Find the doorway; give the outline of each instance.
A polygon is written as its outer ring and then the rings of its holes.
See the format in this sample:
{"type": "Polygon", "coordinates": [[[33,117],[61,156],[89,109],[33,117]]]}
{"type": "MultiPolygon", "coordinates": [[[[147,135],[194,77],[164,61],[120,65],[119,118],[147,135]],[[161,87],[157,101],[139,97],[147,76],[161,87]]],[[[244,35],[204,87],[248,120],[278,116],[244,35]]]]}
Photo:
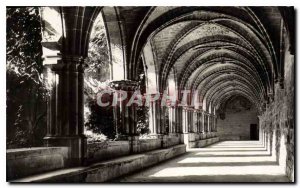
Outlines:
{"type": "Polygon", "coordinates": [[[250,140],[259,140],[259,132],[258,125],[256,124],[250,124],[250,140]]]}

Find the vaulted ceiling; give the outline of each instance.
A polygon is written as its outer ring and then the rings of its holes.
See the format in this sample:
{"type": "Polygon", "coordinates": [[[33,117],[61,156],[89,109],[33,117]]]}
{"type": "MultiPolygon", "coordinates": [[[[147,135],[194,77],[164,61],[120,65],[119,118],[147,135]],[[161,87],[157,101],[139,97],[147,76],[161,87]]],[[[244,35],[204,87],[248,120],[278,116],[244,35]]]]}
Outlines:
{"type": "Polygon", "coordinates": [[[104,16],[105,23],[108,29],[108,37],[115,46],[121,45],[125,64],[125,78],[133,80],[137,78],[139,65],[145,46],[150,46],[153,53],[153,59],[155,66],[152,70],[157,83],[158,91],[163,92],[168,86],[170,77],[175,80],[177,90],[187,89],[199,91],[199,96],[205,110],[210,106],[217,108],[233,96],[242,96],[246,98],[259,108],[269,100],[274,92],[274,85],[278,80],[282,80],[284,67],[282,58],[283,38],[283,33],[287,33],[290,43],[290,50],[292,54],[294,47],[293,41],[294,37],[293,24],[293,8],[289,7],[104,7],[96,7],[78,8],[67,7],[62,9],[62,14],[66,21],[65,26],[66,34],[64,44],[64,54],[77,54],[85,56],[87,51],[87,43],[89,31],[95,18],[101,10],[104,16]]]}
{"type": "Polygon", "coordinates": [[[155,60],[159,77],[159,84],[160,90],[164,90],[168,84],[168,79],[170,72],[174,71],[177,89],[199,90],[199,97],[205,105],[211,105],[218,107],[233,95],[239,95],[245,97],[259,108],[268,99],[268,95],[272,94],[274,83],[280,76],[280,55],[282,23],[282,17],[277,7],[156,7],[150,9],[143,21],[136,38],[136,55],[145,43],[150,43],[155,54],[155,60]]]}

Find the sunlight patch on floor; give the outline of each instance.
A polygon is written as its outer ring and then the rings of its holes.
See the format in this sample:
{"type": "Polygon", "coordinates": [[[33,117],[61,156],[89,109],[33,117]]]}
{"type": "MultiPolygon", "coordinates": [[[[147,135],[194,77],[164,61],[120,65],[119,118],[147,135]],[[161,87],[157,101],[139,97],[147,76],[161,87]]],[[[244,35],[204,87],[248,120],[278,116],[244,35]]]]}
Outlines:
{"type": "Polygon", "coordinates": [[[196,163],[209,162],[213,162],[220,163],[220,162],[224,163],[228,163],[239,162],[237,163],[244,162],[276,162],[276,159],[273,158],[269,156],[262,156],[258,157],[195,157],[187,158],[183,160],[178,162],[179,163],[196,163]]]}
{"type": "Polygon", "coordinates": [[[270,150],[262,143],[258,141],[223,141],[204,148],[189,148],[187,154],[175,159],[168,161],[164,164],[158,165],[142,172],[128,177],[122,180],[127,182],[142,181],[156,182],[163,181],[167,182],[170,181],[191,182],[203,182],[207,181],[216,182],[224,181],[233,182],[249,181],[258,182],[283,182],[287,181],[285,174],[285,170],[283,166],[279,166],[275,155],[272,156],[270,150]]]}
{"type": "Polygon", "coordinates": [[[278,166],[219,166],[215,167],[181,167],[167,168],[160,171],[152,175],[149,176],[154,177],[175,177],[180,176],[178,177],[185,176],[197,176],[224,175],[284,175],[283,171],[281,170],[283,169],[278,166]]]}

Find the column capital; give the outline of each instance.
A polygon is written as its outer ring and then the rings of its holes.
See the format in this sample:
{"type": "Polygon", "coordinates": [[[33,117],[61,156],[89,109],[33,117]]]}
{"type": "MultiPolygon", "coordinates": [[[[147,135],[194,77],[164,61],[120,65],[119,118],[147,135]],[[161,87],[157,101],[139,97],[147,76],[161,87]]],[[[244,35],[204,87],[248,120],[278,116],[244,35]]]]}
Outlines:
{"type": "Polygon", "coordinates": [[[132,91],[134,91],[138,89],[138,83],[137,81],[129,80],[120,80],[116,81],[113,81],[108,84],[109,86],[110,87],[117,90],[132,91]]]}
{"type": "Polygon", "coordinates": [[[62,59],[58,60],[58,62],[57,64],[45,65],[49,67],[50,67],[51,70],[55,72],[69,71],[70,72],[79,72],[83,73],[85,68],[84,59],[82,56],[69,56],[67,57],[63,56],[62,59]]]}
{"type": "Polygon", "coordinates": [[[84,62],[86,58],[84,56],[78,55],[62,55],[61,58],[62,62],[67,63],[72,62],[77,63],[75,62],[80,63],[84,63],[84,62]]]}
{"type": "Polygon", "coordinates": [[[185,105],[187,106],[183,106],[181,107],[185,110],[191,111],[195,110],[193,106],[185,105]]]}
{"type": "Polygon", "coordinates": [[[193,109],[198,113],[202,113],[203,110],[201,109],[193,109]]]}

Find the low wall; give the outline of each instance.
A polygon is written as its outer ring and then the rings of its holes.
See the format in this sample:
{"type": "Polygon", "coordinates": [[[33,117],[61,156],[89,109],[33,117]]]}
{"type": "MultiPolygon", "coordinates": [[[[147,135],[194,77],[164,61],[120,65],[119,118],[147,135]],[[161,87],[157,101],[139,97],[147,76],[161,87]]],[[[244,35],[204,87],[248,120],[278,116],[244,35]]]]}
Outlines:
{"type": "Polygon", "coordinates": [[[189,143],[191,149],[192,148],[200,148],[213,144],[217,142],[219,142],[219,137],[213,137],[215,138],[210,138],[202,140],[199,140],[192,142],[189,143]]]}
{"type": "Polygon", "coordinates": [[[209,138],[201,140],[193,141],[194,142],[189,142],[189,147],[192,148],[199,148],[207,146],[213,144],[217,142],[219,142],[219,137],[212,137],[214,138],[209,138]]]}
{"type": "Polygon", "coordinates": [[[129,141],[106,141],[102,142],[88,143],[87,150],[87,162],[90,163],[97,162],[109,159],[116,158],[121,156],[125,156],[130,154],[130,145],[129,141]]]}
{"type": "Polygon", "coordinates": [[[33,176],[13,181],[15,182],[48,182],[65,183],[72,182],[76,183],[83,182],[105,182],[136,171],[145,168],[174,157],[186,153],[186,147],[183,143],[169,148],[156,150],[148,152],[141,154],[137,154],[119,158],[94,164],[87,167],[83,167],[64,169],[59,171],[33,176]]]}
{"type": "MultiPolygon", "coordinates": [[[[105,160],[112,159],[123,156],[128,156],[126,155],[132,154],[131,150],[132,150],[131,141],[103,141],[105,142],[100,142],[88,143],[87,152],[87,160],[88,164],[105,160]]],[[[141,153],[158,149],[164,147],[164,148],[180,144],[180,135],[178,134],[171,134],[169,135],[164,135],[164,143],[161,142],[163,142],[162,138],[155,138],[139,139],[134,147],[138,148],[132,153],[141,153]]]]}
{"type": "Polygon", "coordinates": [[[160,138],[158,139],[141,139],[139,140],[140,146],[140,152],[152,151],[153,150],[161,148],[162,143],[160,142],[162,142],[160,138]]]}
{"type": "Polygon", "coordinates": [[[168,147],[176,145],[183,143],[182,141],[181,143],[181,134],[172,133],[168,135],[166,139],[167,141],[167,142],[166,146],[168,147]]]}
{"type": "Polygon", "coordinates": [[[34,174],[59,169],[65,167],[67,163],[68,149],[67,147],[41,147],[37,148],[33,148],[11,149],[6,150],[6,165],[7,181],[14,179],[20,178],[34,174]]]}
{"type": "Polygon", "coordinates": [[[187,148],[191,148],[204,147],[210,145],[214,143],[219,142],[219,138],[217,134],[217,132],[208,132],[206,133],[188,133],[182,134],[182,136],[181,140],[186,144],[187,148]]]}

